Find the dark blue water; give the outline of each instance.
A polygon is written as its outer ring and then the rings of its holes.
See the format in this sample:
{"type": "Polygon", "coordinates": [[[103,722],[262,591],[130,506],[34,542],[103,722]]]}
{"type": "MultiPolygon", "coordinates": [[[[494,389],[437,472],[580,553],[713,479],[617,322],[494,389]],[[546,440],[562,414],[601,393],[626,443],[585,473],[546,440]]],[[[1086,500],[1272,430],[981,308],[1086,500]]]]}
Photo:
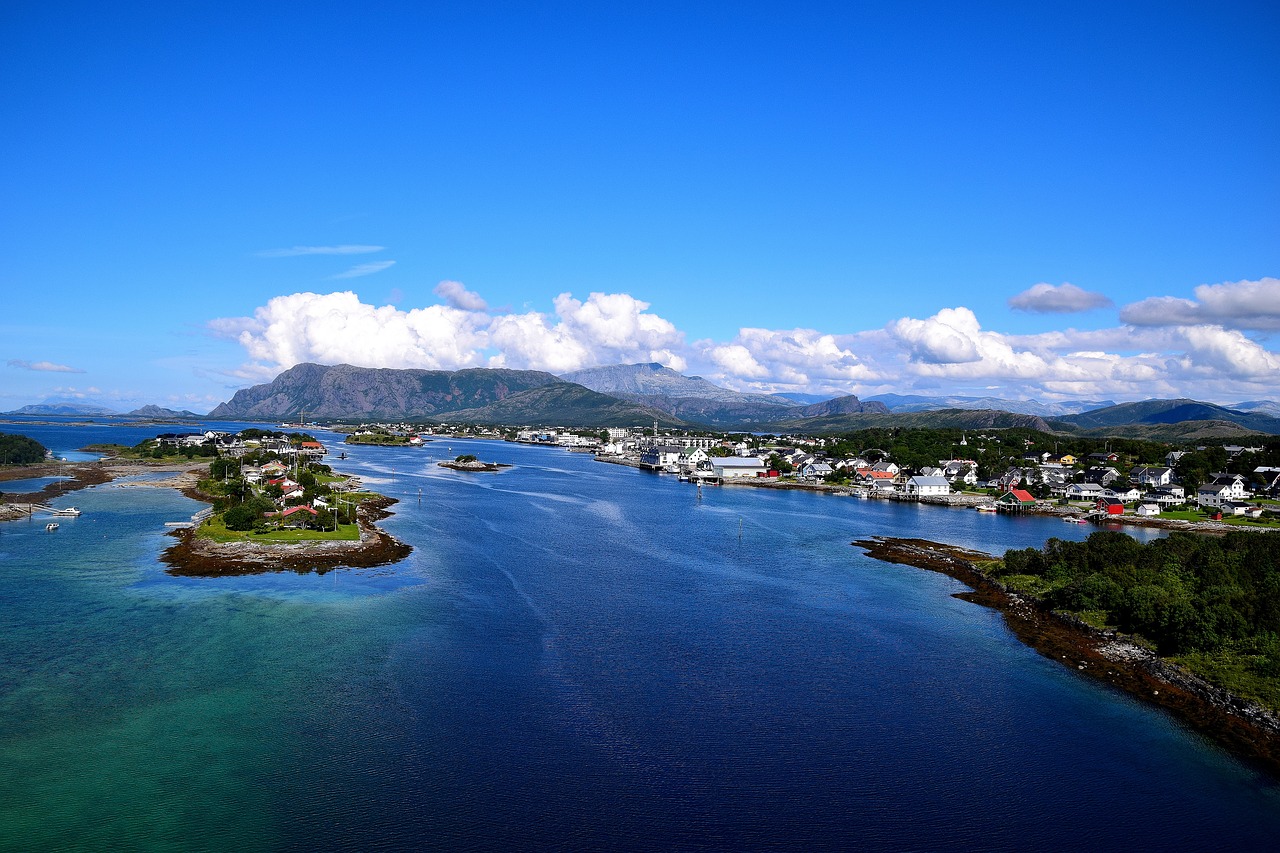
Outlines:
{"type": "Polygon", "coordinates": [[[1033,653],[1011,636],[996,613],[951,597],[964,587],[941,575],[872,561],[848,543],[870,535],[912,535],[993,551],[1089,533],[1054,520],[744,488],[705,489],[701,501],[688,485],[552,449],[446,439],[421,449],[349,448],[346,466],[401,502],[384,525],[416,550],[397,567],[316,575],[281,574],[211,581],[170,579],[156,564],[163,524],[198,507],[172,491],[109,486],[75,494],[83,514],[52,535],[25,521],[0,527],[0,607],[6,623],[0,660],[0,838],[13,849],[59,846],[171,849],[708,850],[1267,848],[1280,833],[1280,795],[1274,785],[1153,710],[1033,653]],[[496,476],[450,473],[433,463],[466,451],[517,466],[496,476]]]}

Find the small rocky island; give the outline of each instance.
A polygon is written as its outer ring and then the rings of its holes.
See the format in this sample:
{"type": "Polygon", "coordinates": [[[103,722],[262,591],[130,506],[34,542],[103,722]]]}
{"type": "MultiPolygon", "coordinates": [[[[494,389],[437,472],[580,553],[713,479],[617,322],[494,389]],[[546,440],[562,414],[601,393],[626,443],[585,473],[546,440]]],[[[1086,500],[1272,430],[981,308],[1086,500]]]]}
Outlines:
{"type": "Polygon", "coordinates": [[[442,467],[454,470],[469,472],[493,472],[512,467],[511,464],[486,462],[481,461],[473,454],[458,455],[453,461],[443,461],[437,464],[442,467]]]}

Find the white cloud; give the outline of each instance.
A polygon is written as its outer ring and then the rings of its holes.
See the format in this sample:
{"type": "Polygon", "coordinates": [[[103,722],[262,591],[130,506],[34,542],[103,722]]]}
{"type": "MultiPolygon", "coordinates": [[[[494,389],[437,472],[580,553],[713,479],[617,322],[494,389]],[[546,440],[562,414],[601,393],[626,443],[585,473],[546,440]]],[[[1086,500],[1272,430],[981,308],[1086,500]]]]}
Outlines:
{"type": "Polygon", "coordinates": [[[7,361],[8,366],[31,371],[44,372],[79,373],[83,373],[86,371],[80,369],[47,361],[38,361],[34,362],[18,359],[11,359],[7,361]]]}
{"type": "Polygon", "coordinates": [[[265,250],[256,253],[261,257],[287,257],[317,255],[346,255],[374,253],[383,251],[385,247],[370,245],[337,245],[335,246],[296,246],[289,248],[265,250]]]}
{"type": "Polygon", "coordinates": [[[329,277],[332,279],[347,279],[371,275],[387,269],[395,264],[395,260],[387,260],[360,264],[356,265],[343,272],[329,277]]]}
{"type": "Polygon", "coordinates": [[[1067,282],[1057,286],[1046,283],[1039,283],[1009,299],[1008,304],[1016,310],[1040,313],[1076,313],[1111,306],[1113,301],[1102,294],[1088,291],[1067,282]]]}
{"type": "Polygon", "coordinates": [[[906,346],[914,360],[931,364],[955,364],[976,362],[982,359],[977,346],[980,330],[976,316],[968,308],[944,309],[936,315],[925,320],[903,318],[890,325],[889,330],[906,346]]]}
{"type": "Polygon", "coordinates": [[[254,317],[214,320],[209,326],[218,334],[236,339],[257,363],[284,368],[303,362],[348,363],[370,367],[409,367],[448,369],[480,365],[479,349],[485,345],[483,319],[469,312],[439,305],[404,312],[392,306],[375,307],[362,303],[354,292],[346,291],[328,294],[300,293],[274,298],[254,312],[254,317]]]}
{"type": "Polygon", "coordinates": [[[1122,322],[1137,326],[1186,326],[1209,324],[1230,328],[1252,330],[1280,330],[1280,279],[1267,277],[1256,281],[1247,280],[1210,285],[1200,285],[1194,289],[1196,300],[1165,296],[1153,297],[1125,306],[1120,315],[1122,322]]]}
{"type": "Polygon", "coordinates": [[[488,307],[484,299],[477,294],[468,290],[461,282],[445,280],[438,283],[434,290],[437,295],[444,299],[450,306],[461,310],[472,311],[487,311],[488,307]]]}
{"type": "Polygon", "coordinates": [[[647,311],[650,305],[627,294],[591,293],[584,303],[568,293],[562,293],[554,299],[556,323],[550,316],[536,312],[495,317],[489,328],[492,345],[500,352],[490,362],[495,366],[520,367],[562,373],[589,366],[627,362],[661,361],[676,370],[683,370],[688,365],[679,353],[684,347],[684,336],[671,322],[647,311]]]}

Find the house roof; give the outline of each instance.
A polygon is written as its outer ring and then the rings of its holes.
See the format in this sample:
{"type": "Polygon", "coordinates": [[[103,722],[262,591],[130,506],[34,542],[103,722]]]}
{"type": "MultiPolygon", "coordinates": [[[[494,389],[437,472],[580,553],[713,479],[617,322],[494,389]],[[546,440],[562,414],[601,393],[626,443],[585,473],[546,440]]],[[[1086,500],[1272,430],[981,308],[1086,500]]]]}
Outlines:
{"type": "Polygon", "coordinates": [[[944,477],[936,476],[914,476],[909,481],[918,487],[927,486],[949,486],[948,482],[944,477]]]}
{"type": "Polygon", "coordinates": [[[728,468],[767,468],[766,464],[757,458],[753,457],[723,457],[717,458],[713,461],[713,467],[728,468]]]}
{"type": "Polygon", "coordinates": [[[1006,496],[1011,495],[1017,500],[1021,502],[1034,502],[1035,500],[1034,496],[1022,489],[1012,489],[1006,493],[1006,496]]]}

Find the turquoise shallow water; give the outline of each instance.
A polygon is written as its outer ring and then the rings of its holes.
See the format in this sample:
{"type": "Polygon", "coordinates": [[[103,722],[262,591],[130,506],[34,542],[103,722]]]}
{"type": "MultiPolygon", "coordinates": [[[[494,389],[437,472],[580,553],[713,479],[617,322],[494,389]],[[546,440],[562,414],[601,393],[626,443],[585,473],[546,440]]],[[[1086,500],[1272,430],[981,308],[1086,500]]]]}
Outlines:
{"type": "Polygon", "coordinates": [[[869,535],[918,535],[991,551],[1089,532],[1054,522],[805,494],[707,488],[701,501],[687,485],[554,450],[457,440],[420,449],[355,448],[344,464],[401,501],[384,525],[416,548],[406,562],[382,569],[211,580],[170,578],[158,563],[165,521],[184,518],[200,506],[169,490],[110,484],[67,497],[85,512],[50,535],[32,521],[0,526],[0,849],[210,849],[1055,849],[1154,847],[1262,849],[1280,833],[1280,798],[1274,785],[1155,712],[1028,651],[1007,632],[998,615],[950,596],[963,587],[945,577],[868,560],[848,543],[869,535]],[[434,466],[466,450],[517,467],[498,475],[463,475],[434,466]]]}

